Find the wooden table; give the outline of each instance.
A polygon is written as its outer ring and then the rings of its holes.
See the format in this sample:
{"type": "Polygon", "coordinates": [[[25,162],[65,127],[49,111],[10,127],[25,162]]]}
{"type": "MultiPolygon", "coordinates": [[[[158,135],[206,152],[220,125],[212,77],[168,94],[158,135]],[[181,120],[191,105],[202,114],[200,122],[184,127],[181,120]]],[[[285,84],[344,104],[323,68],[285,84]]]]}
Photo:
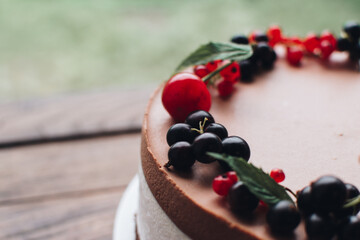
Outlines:
{"type": "Polygon", "coordinates": [[[153,89],[131,89],[84,93],[26,101],[0,104],[0,239],[111,239],[114,219],[117,206],[128,183],[136,173],[140,155],[140,132],[145,105],[153,89]]]}

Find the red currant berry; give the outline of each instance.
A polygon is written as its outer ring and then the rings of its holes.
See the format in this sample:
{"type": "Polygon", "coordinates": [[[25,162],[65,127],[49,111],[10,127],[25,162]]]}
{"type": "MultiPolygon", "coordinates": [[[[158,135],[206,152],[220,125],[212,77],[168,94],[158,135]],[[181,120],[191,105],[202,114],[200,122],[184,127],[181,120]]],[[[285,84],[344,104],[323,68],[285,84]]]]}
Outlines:
{"type": "Polygon", "coordinates": [[[225,196],[228,194],[229,190],[237,181],[237,177],[235,172],[234,171],[230,171],[225,174],[217,176],[218,177],[214,178],[212,185],[214,192],[221,196],[225,196]]]}
{"type": "Polygon", "coordinates": [[[282,37],[282,32],[280,27],[276,25],[272,25],[274,26],[270,26],[267,32],[267,35],[269,39],[269,45],[273,47],[276,44],[281,41],[282,37]]]}
{"type": "Polygon", "coordinates": [[[220,75],[225,79],[223,80],[229,81],[235,83],[239,78],[240,80],[240,68],[238,63],[236,62],[234,62],[222,70],[220,71],[220,75]]]}
{"type": "Polygon", "coordinates": [[[324,31],[321,35],[320,38],[320,42],[322,42],[326,40],[332,45],[335,50],[337,46],[337,40],[332,33],[328,31],[324,31]]]}
{"type": "Polygon", "coordinates": [[[302,45],[303,44],[302,40],[298,37],[297,36],[293,36],[289,38],[289,42],[292,44],[297,45],[302,45]]]}
{"type": "Polygon", "coordinates": [[[206,68],[207,68],[209,72],[211,72],[217,69],[220,64],[222,61],[223,60],[213,60],[215,61],[211,61],[206,64],[206,68]]]}
{"type": "Polygon", "coordinates": [[[199,77],[194,74],[188,73],[178,73],[171,77],[166,84],[163,90],[162,95],[162,102],[164,107],[175,120],[178,121],[183,122],[190,113],[194,111],[199,110],[209,111],[211,104],[211,96],[205,84],[199,77]]]}
{"type": "Polygon", "coordinates": [[[262,200],[260,200],[259,203],[260,206],[264,207],[268,207],[268,205],[262,200]]]}
{"type": "Polygon", "coordinates": [[[335,49],[333,45],[327,40],[325,40],[320,43],[320,55],[323,60],[325,60],[329,59],[330,56],[335,49]]]}
{"type": "Polygon", "coordinates": [[[226,98],[224,97],[229,97],[233,92],[235,90],[234,86],[234,82],[223,79],[217,84],[217,88],[220,96],[226,98]]]}
{"type": "Polygon", "coordinates": [[[250,43],[253,43],[257,41],[255,40],[257,35],[262,34],[262,31],[258,30],[254,30],[254,31],[250,33],[248,38],[250,43]]]}
{"type": "Polygon", "coordinates": [[[202,78],[209,74],[210,72],[206,66],[202,65],[196,65],[193,70],[195,74],[196,75],[201,78],[202,78]]]}
{"type": "Polygon", "coordinates": [[[320,47],[320,40],[317,35],[313,34],[315,33],[311,33],[309,34],[308,34],[303,43],[305,47],[306,50],[310,53],[314,53],[314,51],[320,47]]]}
{"type": "Polygon", "coordinates": [[[287,47],[287,52],[286,57],[288,62],[292,65],[297,66],[299,65],[301,60],[303,57],[303,52],[301,48],[297,46],[287,47]]]}
{"type": "Polygon", "coordinates": [[[226,173],[227,177],[233,182],[234,185],[238,180],[238,179],[237,175],[235,171],[230,171],[226,173]]]}
{"type": "Polygon", "coordinates": [[[284,181],[285,177],[285,175],[282,169],[274,168],[276,169],[272,169],[270,173],[270,177],[274,179],[275,181],[275,182],[279,183],[283,181],[284,181]]]}
{"type": "Polygon", "coordinates": [[[283,36],[280,41],[280,43],[284,44],[286,46],[291,45],[291,44],[289,39],[291,38],[284,36],[283,36]]]}
{"type": "Polygon", "coordinates": [[[299,45],[297,46],[302,46],[303,44],[302,40],[298,37],[297,36],[294,36],[290,37],[283,37],[281,41],[284,45],[288,46],[299,45]]]}

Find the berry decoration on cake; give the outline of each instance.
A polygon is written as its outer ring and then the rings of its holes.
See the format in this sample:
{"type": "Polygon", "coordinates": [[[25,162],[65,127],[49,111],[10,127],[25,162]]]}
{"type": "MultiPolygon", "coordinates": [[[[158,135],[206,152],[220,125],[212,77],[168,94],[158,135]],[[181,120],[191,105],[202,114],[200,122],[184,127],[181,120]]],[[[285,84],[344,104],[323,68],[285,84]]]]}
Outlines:
{"type": "Polygon", "coordinates": [[[296,36],[285,36],[280,27],[276,25],[269,27],[266,33],[259,31],[252,32],[248,37],[241,34],[233,36],[230,43],[210,43],[202,46],[193,53],[180,64],[175,73],[167,82],[162,93],[162,103],[173,119],[178,122],[168,129],[166,138],[169,146],[168,161],[164,166],[169,170],[173,167],[175,171],[189,171],[196,162],[200,164],[209,164],[217,161],[225,172],[213,179],[212,186],[215,193],[227,199],[229,209],[238,216],[249,216],[261,205],[269,206],[266,213],[266,221],[274,234],[284,235],[291,234],[297,227],[303,218],[308,239],[331,239],[336,235],[339,240],[360,239],[360,219],[356,216],[360,210],[360,193],[356,186],[350,183],[345,183],[337,177],[330,175],[322,176],[295,194],[289,189],[279,184],[284,181],[285,175],[282,169],[274,168],[269,174],[249,162],[250,156],[250,148],[248,144],[243,138],[236,136],[228,136],[228,130],[221,123],[216,123],[213,116],[208,112],[211,107],[211,95],[208,88],[216,88],[218,97],[227,98],[235,91],[237,82],[251,82],[255,73],[261,70],[268,70],[273,69],[277,56],[273,48],[279,45],[286,49],[285,57],[288,63],[293,66],[300,66],[303,58],[309,56],[317,57],[322,61],[328,61],[334,51],[348,51],[350,60],[356,62],[358,69],[360,61],[360,24],[353,22],[349,22],[344,25],[341,37],[336,38],[332,32],[325,31],[320,34],[310,33],[303,39],[296,36]]]}

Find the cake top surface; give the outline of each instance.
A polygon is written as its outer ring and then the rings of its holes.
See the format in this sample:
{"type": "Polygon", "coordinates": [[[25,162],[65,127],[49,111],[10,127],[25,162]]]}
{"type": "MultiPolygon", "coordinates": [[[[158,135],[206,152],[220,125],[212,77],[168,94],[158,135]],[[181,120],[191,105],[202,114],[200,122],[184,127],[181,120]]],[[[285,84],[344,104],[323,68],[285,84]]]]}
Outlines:
{"type": "Polygon", "coordinates": [[[344,24],[341,37],[337,38],[329,30],[318,35],[311,33],[304,38],[286,36],[278,25],[269,27],[266,32],[254,31],[247,36],[240,34],[231,38],[231,43],[210,42],[201,46],[182,61],[174,74],[154,96],[150,102],[143,126],[142,162],[150,189],[165,212],[180,229],[194,239],[297,239],[316,238],[329,239],[336,235],[343,240],[346,234],[360,236],[360,218],[354,216],[360,211],[360,193],[356,187],[360,182],[360,143],[358,123],[360,119],[357,103],[360,99],[360,75],[352,69],[360,68],[360,24],[350,21],[344,24]],[[277,178],[273,172],[286,172],[286,177],[277,178]],[[185,122],[173,125],[175,121],[185,122]],[[257,81],[252,81],[255,73],[257,81]],[[215,122],[223,125],[210,124],[215,122]]]}
{"type": "MultiPolygon", "coordinates": [[[[280,59],[273,70],[262,74],[253,84],[239,84],[235,93],[229,99],[222,99],[214,94],[210,111],[216,121],[226,126],[230,135],[237,135],[247,140],[251,149],[251,155],[250,162],[268,172],[274,168],[281,168],[286,172],[287,178],[282,184],[296,192],[320,176],[329,174],[337,176],[345,182],[356,184],[360,183],[360,113],[357,102],[360,102],[360,77],[358,73],[347,68],[344,54],[335,54],[327,64],[322,64],[311,58],[304,60],[301,68],[290,66],[281,58],[282,53],[280,48],[280,59]]],[[[168,129],[174,122],[163,107],[161,103],[161,90],[154,95],[147,111],[145,131],[148,146],[158,166],[160,172],[185,196],[184,206],[188,200],[206,212],[259,239],[280,239],[271,234],[265,225],[264,211],[256,210],[254,219],[246,220],[237,217],[226,207],[223,199],[216,195],[211,188],[212,179],[221,172],[216,162],[208,165],[197,162],[190,172],[183,173],[167,169],[163,167],[167,162],[168,147],[165,138],[168,129]]],[[[305,239],[304,227],[302,223],[295,231],[291,239],[305,239]]],[[[154,193],[156,198],[161,197],[161,193],[154,193]]],[[[148,179],[156,179],[156,176],[148,176],[148,179]]]]}

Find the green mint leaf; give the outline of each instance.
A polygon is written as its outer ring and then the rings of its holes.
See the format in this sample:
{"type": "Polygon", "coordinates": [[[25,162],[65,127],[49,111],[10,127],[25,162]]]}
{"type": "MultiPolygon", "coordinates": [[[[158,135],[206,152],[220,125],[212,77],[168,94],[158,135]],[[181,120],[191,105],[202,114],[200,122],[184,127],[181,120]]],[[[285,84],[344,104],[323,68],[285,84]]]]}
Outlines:
{"type": "Polygon", "coordinates": [[[181,70],[190,66],[202,64],[219,59],[224,60],[229,60],[238,61],[243,60],[249,58],[252,54],[252,49],[250,45],[245,45],[229,43],[210,42],[201,46],[191,54],[177,67],[176,72],[181,70]]]}
{"type": "Polygon", "coordinates": [[[246,162],[244,159],[224,154],[214,153],[208,152],[207,154],[212,157],[219,160],[224,161],[236,172],[239,178],[248,188],[253,194],[266,203],[271,206],[275,205],[277,203],[282,200],[288,200],[292,202],[294,201],[291,198],[287,193],[284,187],[275,182],[271,177],[260,168],[256,167],[250,163],[246,162]]]}

